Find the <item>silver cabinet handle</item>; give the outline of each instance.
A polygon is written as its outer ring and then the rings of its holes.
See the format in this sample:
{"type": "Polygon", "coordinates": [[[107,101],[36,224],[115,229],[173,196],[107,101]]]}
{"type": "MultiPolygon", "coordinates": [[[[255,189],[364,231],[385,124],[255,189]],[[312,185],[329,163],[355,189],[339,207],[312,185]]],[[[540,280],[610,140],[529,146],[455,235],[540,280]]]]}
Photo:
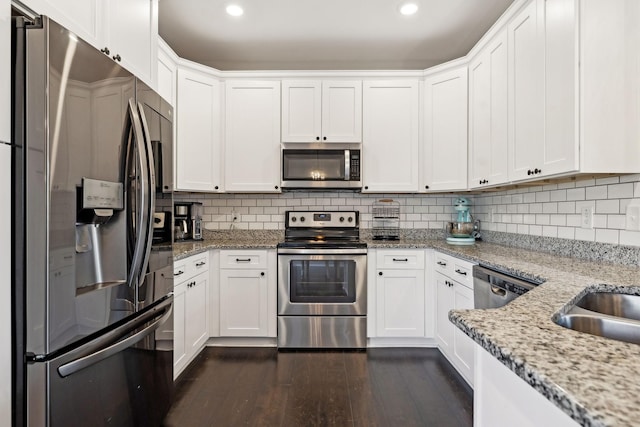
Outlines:
{"type": "Polygon", "coordinates": [[[462,275],[466,276],[467,274],[467,272],[457,269],[456,268],[455,272],[462,275]]]}
{"type": "Polygon", "coordinates": [[[393,262],[408,262],[408,259],[406,258],[401,258],[403,259],[397,258],[393,258],[393,262]]]}

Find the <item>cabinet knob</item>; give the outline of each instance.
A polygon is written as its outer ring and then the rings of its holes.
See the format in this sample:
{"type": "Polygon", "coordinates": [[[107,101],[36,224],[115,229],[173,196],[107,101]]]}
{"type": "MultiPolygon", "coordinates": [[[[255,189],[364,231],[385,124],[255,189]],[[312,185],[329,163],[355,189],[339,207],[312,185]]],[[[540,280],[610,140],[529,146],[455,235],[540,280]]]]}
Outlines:
{"type": "Polygon", "coordinates": [[[429,186],[427,185],[425,185],[425,189],[429,189],[429,186]]]}
{"type": "Polygon", "coordinates": [[[530,170],[528,170],[527,173],[527,175],[531,175],[534,173],[530,170]]]}
{"type": "Polygon", "coordinates": [[[117,61],[120,62],[121,60],[121,56],[118,54],[117,54],[111,58],[114,58],[112,59],[117,61]]]}
{"type": "Polygon", "coordinates": [[[263,276],[266,274],[263,272],[261,272],[260,275],[263,276]]]}
{"type": "Polygon", "coordinates": [[[216,189],[214,190],[218,190],[219,188],[220,187],[216,185],[214,188],[216,189]]]}
{"type": "Polygon", "coordinates": [[[323,136],[323,140],[326,141],[327,139],[326,135],[324,138],[323,136]]]}
{"type": "Polygon", "coordinates": [[[367,189],[370,187],[366,186],[364,188],[365,190],[369,190],[367,189]]]}
{"type": "Polygon", "coordinates": [[[379,276],[383,276],[383,272],[379,272],[379,274],[378,272],[379,276]]]}
{"type": "Polygon", "coordinates": [[[543,171],[540,169],[536,168],[535,170],[534,168],[534,173],[537,174],[541,173],[543,171]]]}
{"type": "Polygon", "coordinates": [[[277,190],[279,189],[279,186],[276,185],[274,188],[277,190]]]}
{"type": "Polygon", "coordinates": [[[109,51],[108,47],[104,47],[106,48],[101,49],[101,52],[107,55],[111,54],[110,53],[110,49],[109,51]]]}
{"type": "Polygon", "coordinates": [[[319,141],[320,139],[319,135],[318,137],[317,135],[316,140],[319,141]]]}

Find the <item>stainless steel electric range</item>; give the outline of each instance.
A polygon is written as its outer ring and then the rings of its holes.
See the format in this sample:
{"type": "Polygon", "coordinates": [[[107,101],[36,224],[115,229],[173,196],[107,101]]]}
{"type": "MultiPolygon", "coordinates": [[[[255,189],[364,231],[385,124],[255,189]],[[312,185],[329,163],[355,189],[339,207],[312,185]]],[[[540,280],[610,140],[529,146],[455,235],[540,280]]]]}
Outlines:
{"type": "Polygon", "coordinates": [[[285,221],[285,242],[278,245],[278,347],[283,348],[366,348],[367,277],[366,267],[367,257],[367,246],[359,239],[359,215],[357,211],[287,211],[285,221]]]}

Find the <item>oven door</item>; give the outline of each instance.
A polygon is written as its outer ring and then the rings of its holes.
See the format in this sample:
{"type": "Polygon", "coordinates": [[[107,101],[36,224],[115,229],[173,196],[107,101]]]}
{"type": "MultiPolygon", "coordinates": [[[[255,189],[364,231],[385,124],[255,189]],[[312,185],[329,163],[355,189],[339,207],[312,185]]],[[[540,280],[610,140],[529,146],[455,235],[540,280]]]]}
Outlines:
{"type": "Polygon", "coordinates": [[[278,315],[366,315],[367,292],[366,287],[366,250],[340,249],[333,250],[303,249],[279,250],[278,259],[278,315]]]}

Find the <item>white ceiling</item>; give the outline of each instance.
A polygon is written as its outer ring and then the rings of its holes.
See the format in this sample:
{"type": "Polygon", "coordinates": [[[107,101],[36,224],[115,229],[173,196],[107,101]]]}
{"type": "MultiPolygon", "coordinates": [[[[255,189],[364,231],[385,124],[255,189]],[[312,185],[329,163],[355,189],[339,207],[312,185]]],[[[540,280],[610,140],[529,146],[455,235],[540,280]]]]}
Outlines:
{"type": "Polygon", "coordinates": [[[181,57],[222,70],[418,70],[427,68],[465,55],[514,0],[411,0],[421,7],[414,16],[404,16],[397,12],[403,0],[159,0],[159,31],[161,36],[181,57]],[[239,18],[226,15],[225,8],[230,3],[240,4],[244,9],[244,15],[239,18]]]}

